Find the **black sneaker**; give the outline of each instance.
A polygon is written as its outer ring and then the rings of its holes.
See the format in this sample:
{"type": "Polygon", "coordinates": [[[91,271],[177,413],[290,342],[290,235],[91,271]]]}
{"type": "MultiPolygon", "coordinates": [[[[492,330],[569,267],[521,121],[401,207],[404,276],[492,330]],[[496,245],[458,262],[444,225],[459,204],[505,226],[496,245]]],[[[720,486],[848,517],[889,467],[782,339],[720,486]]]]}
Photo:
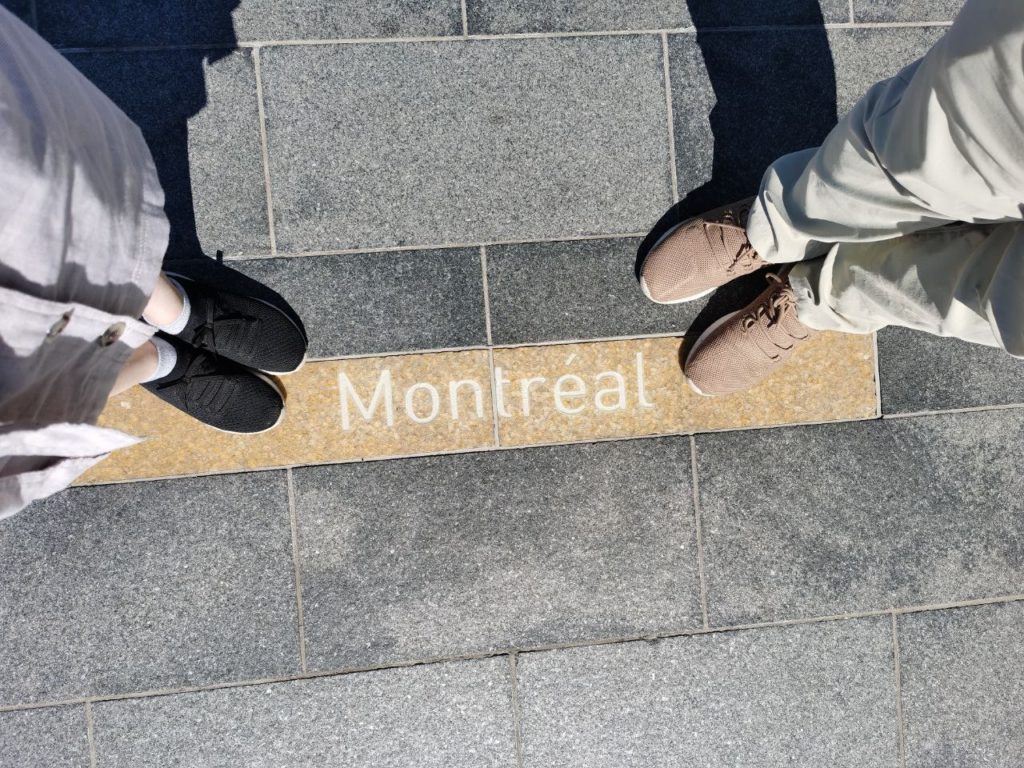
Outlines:
{"type": "Polygon", "coordinates": [[[187,293],[191,306],[190,317],[184,328],[176,337],[197,348],[205,350],[250,368],[278,375],[294,372],[303,364],[307,347],[307,340],[304,332],[284,311],[264,300],[223,290],[172,272],[167,272],[187,293]]]}
{"type": "Polygon", "coordinates": [[[206,351],[187,344],[175,337],[160,332],[161,337],[173,346],[177,353],[177,362],[166,377],[142,384],[145,388],[163,400],[203,423],[225,432],[250,434],[266,431],[277,425],[284,413],[284,401],[282,393],[270,378],[225,358],[218,358],[206,351]]]}

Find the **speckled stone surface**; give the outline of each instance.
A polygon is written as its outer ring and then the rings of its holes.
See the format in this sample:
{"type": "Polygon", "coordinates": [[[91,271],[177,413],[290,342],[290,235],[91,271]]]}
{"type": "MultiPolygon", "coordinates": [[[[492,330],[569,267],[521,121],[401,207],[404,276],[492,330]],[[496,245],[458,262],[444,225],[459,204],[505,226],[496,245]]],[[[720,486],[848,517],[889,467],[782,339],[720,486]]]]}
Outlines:
{"type": "Polygon", "coordinates": [[[260,473],[68,490],[29,507],[26,511],[0,522],[0,635],[3,639],[3,662],[0,666],[0,706],[296,673],[299,663],[289,517],[285,473],[260,473]]]}
{"type": "Polygon", "coordinates": [[[505,34],[509,33],[671,28],[684,26],[689,23],[685,0],[641,0],[628,3],[620,3],[613,0],[466,0],[469,31],[473,34],[505,34]]]}
{"type": "Polygon", "coordinates": [[[215,44],[232,45],[237,41],[458,35],[463,33],[459,0],[349,0],[343,4],[322,0],[206,0],[200,4],[192,0],[161,0],[113,5],[103,0],[40,0],[40,27],[45,37],[60,45],[81,46],[215,44]]]}
{"type": "Polygon", "coordinates": [[[1024,412],[1004,411],[701,436],[697,437],[697,461],[709,608],[712,624],[725,625],[964,600],[1024,592],[1024,563],[1020,543],[1024,530],[1018,464],[1015,447],[1024,441],[1024,412]]]}
{"type": "Polygon", "coordinates": [[[640,290],[634,269],[639,239],[608,239],[602,240],[492,246],[487,248],[488,291],[493,341],[497,344],[512,344],[675,332],[684,333],[703,304],[699,302],[672,306],[658,305],[647,299],[640,290]]]}
{"type": "Polygon", "coordinates": [[[640,231],[671,201],[665,97],[661,45],[656,36],[423,43],[402,45],[269,47],[261,54],[278,247],[285,252],[395,245],[479,243],[485,241],[640,231]]]}
{"type": "Polygon", "coordinates": [[[0,713],[0,766],[10,768],[88,768],[90,764],[86,719],[83,706],[68,707],[0,713]]]}
{"type": "Polygon", "coordinates": [[[1019,403],[1024,402],[1024,362],[1009,355],[1004,350],[972,344],[955,339],[936,337],[907,329],[892,327],[878,333],[878,359],[883,413],[889,414],[1019,403]]]}
{"type": "Polygon", "coordinates": [[[172,227],[169,257],[195,257],[200,248],[210,255],[219,249],[228,254],[269,254],[269,227],[260,141],[255,71],[251,52],[220,49],[180,49],[168,51],[143,51],[69,54],[70,60],[140,126],[150,148],[167,199],[166,207],[172,227]]]}
{"type": "Polygon", "coordinates": [[[908,768],[931,768],[935,766],[956,766],[964,768],[1016,768],[1024,758],[1024,643],[1024,602],[905,615],[899,618],[902,694],[906,727],[908,768]]]}
{"type": "Polygon", "coordinates": [[[257,260],[232,262],[232,266],[282,293],[303,319],[310,339],[309,356],[322,357],[461,347],[487,344],[481,261],[479,249],[445,249],[441,250],[257,260]]]}
{"type": "Polygon", "coordinates": [[[315,680],[163,697],[139,701],[103,702],[94,707],[98,762],[104,768],[156,768],[170,765],[263,768],[311,768],[330,765],[351,768],[512,768],[516,765],[509,661],[503,658],[380,671],[315,680]]]}
{"type": "Polygon", "coordinates": [[[897,3],[890,0],[853,0],[854,18],[856,22],[889,22],[952,21],[964,4],[964,0],[901,0],[897,3]]]}
{"type": "Polygon", "coordinates": [[[885,618],[678,638],[652,643],[636,643],[525,654],[518,660],[524,768],[636,768],[688,766],[707,768],[817,766],[855,768],[898,765],[896,705],[889,620],[885,618]]]}
{"type": "Polygon", "coordinates": [[[286,392],[286,414],[276,429],[258,435],[234,435],[207,428],[139,387],[111,400],[98,423],[149,439],[117,452],[79,478],[82,483],[251,469],[494,447],[494,433],[486,350],[308,363],[299,372],[281,379],[286,392]]]}
{"type": "Polygon", "coordinates": [[[484,652],[497,649],[695,628],[700,622],[688,439],[668,439],[567,446],[298,469],[294,471],[295,502],[299,521],[308,668],[329,669],[484,652]]]}
{"type": "Polygon", "coordinates": [[[31,4],[30,0],[1,0],[0,7],[5,8],[13,13],[25,22],[31,26],[32,22],[31,4]]]}
{"type": "Polygon", "coordinates": [[[709,399],[695,394],[686,383],[680,364],[682,342],[677,337],[503,349],[494,350],[500,444],[520,445],[558,441],[739,428],[789,423],[871,418],[877,412],[870,337],[833,334],[823,334],[801,348],[785,366],[749,392],[709,399]]]}

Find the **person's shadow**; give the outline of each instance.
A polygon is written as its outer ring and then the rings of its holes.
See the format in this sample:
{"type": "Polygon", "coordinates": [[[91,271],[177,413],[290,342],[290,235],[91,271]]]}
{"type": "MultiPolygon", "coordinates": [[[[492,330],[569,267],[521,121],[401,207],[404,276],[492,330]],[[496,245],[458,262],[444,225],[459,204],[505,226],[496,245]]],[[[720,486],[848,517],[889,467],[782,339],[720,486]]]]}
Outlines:
{"type": "MultiPolygon", "coordinates": [[[[783,0],[758,10],[756,0],[687,0],[697,40],[716,101],[709,118],[714,144],[710,178],[696,189],[680,189],[681,200],[663,215],[638,248],[636,272],[650,249],[672,226],[701,212],[756,194],[764,171],[777,157],[820,144],[837,121],[836,83],[833,60],[818,0],[783,0]],[[750,18],[751,13],[763,15],[765,25],[783,20],[795,25],[789,28],[730,30],[723,28],[730,19],[750,18]]],[[[749,302],[765,286],[761,275],[751,275],[727,285],[713,295],[692,324],[687,335],[693,339],[718,317],[749,302]]],[[[676,154],[680,167],[691,160],[686,133],[679,128],[689,118],[678,108],[688,100],[676,97],[676,154]]],[[[677,95],[690,85],[673,80],[673,89],[677,95]]],[[[703,88],[705,83],[693,83],[693,88],[703,88]]]]}

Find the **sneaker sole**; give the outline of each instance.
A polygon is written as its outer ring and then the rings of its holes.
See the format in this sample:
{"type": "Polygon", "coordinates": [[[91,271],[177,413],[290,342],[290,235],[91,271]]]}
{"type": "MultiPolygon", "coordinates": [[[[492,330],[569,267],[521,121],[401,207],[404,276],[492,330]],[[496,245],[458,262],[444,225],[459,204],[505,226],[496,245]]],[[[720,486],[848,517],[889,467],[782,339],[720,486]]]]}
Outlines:
{"type": "MultiPolygon", "coordinates": [[[[711,294],[717,289],[713,287],[696,294],[677,299],[669,300],[665,300],[655,299],[651,294],[647,286],[645,278],[641,275],[640,280],[640,287],[645,296],[652,302],[664,305],[674,305],[693,301],[711,294]]],[[[652,246],[644,260],[644,264],[662,243],[682,227],[691,222],[693,217],[672,227],[652,246]]],[[[641,264],[641,273],[643,268],[641,264]]]]}
{"type": "Polygon", "coordinates": [[[684,375],[690,388],[697,394],[704,397],[710,397],[714,396],[704,392],[685,374],[685,370],[689,363],[690,358],[700,349],[714,331],[739,314],[744,310],[737,310],[726,315],[718,319],[699,336],[687,354],[684,364],[684,375]]]}
{"type": "MultiPolygon", "coordinates": [[[[283,316],[300,334],[308,345],[308,338],[301,327],[285,312],[273,303],[257,297],[247,295],[246,298],[256,301],[275,310],[283,316]]],[[[296,367],[287,371],[262,371],[265,373],[276,376],[288,375],[296,372],[304,366],[307,360],[307,355],[304,355],[302,359],[296,367]]],[[[165,272],[167,276],[180,280],[184,280],[188,282],[198,282],[186,276],[177,273],[165,272]]],[[[243,434],[257,434],[255,433],[240,433],[243,434]]]]}

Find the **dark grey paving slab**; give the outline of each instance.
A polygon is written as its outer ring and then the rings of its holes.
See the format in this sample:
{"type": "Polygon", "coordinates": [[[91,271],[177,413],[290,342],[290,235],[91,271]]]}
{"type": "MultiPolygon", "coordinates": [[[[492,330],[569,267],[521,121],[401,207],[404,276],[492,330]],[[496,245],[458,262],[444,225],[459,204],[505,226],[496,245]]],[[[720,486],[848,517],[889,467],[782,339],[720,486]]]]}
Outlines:
{"type": "Polygon", "coordinates": [[[231,265],[280,292],[304,319],[310,342],[309,355],[318,357],[483,345],[487,342],[481,259],[479,249],[446,249],[440,250],[249,260],[231,265]]]}
{"type": "Polygon", "coordinates": [[[365,246],[455,244],[639,231],[670,202],[667,127],[660,40],[654,35],[354,46],[298,46],[265,49],[262,56],[277,237],[281,251],[330,250],[365,246]]]}
{"type": "Polygon", "coordinates": [[[591,768],[638,768],[680,766],[731,768],[738,766],[834,766],[838,768],[889,767],[898,765],[895,692],[889,620],[871,619],[678,638],[654,643],[634,643],[526,654],[519,657],[519,695],[521,704],[524,768],[586,767],[591,768]]]}
{"type": "Polygon", "coordinates": [[[713,625],[722,625],[961,600],[1024,592],[1024,559],[1020,545],[1024,532],[1024,485],[1017,464],[1018,447],[1024,443],[1024,413],[1001,411],[698,436],[697,456],[709,609],[713,625]]]}
{"type": "Polygon", "coordinates": [[[0,767],[9,768],[88,768],[90,761],[84,708],[79,706],[0,713],[0,767]]]}
{"type": "Polygon", "coordinates": [[[98,47],[144,45],[217,44],[231,46],[240,41],[462,35],[460,0],[384,0],[336,3],[325,0],[161,0],[143,3],[112,3],[107,0],[37,0],[40,5],[40,26],[44,35],[57,45],[98,47]]]}
{"type": "Polygon", "coordinates": [[[33,25],[32,14],[32,5],[31,0],[2,0],[0,6],[7,9],[17,16],[23,21],[31,26],[33,25]]]}
{"type": "Polygon", "coordinates": [[[902,692],[906,730],[907,768],[931,768],[937,766],[955,766],[959,768],[1015,768],[1024,762],[1024,646],[1020,641],[1024,631],[1024,603],[998,605],[905,615],[899,618],[902,692]]]}
{"type": "Polygon", "coordinates": [[[0,635],[3,639],[3,662],[0,666],[0,705],[271,676],[295,672],[298,664],[291,541],[285,473],[273,472],[79,488],[59,493],[0,524],[0,635]]]}
{"type": "Polygon", "coordinates": [[[299,512],[307,657],[310,669],[342,668],[582,639],[634,635],[700,624],[687,441],[680,438],[531,449],[299,469],[294,475],[296,505],[299,512]]]}
{"type": "Polygon", "coordinates": [[[69,59],[108,95],[141,127],[151,150],[167,199],[166,208],[172,224],[170,255],[194,257],[201,246],[210,255],[220,248],[227,253],[269,254],[269,230],[260,139],[254,65],[250,51],[184,49],[171,51],[125,52],[74,54],[69,59]]]}
{"type": "Polygon", "coordinates": [[[143,768],[176,765],[204,768],[235,766],[251,768],[308,768],[330,765],[351,768],[471,768],[516,766],[510,677],[507,658],[396,669],[276,685],[266,685],[164,697],[99,703],[93,708],[98,762],[104,768],[143,768]]]}
{"type": "Polygon", "coordinates": [[[600,240],[494,246],[487,248],[488,288],[493,340],[496,345],[555,340],[580,339],[686,331],[702,304],[658,305],[648,300],[640,290],[634,269],[639,239],[604,239],[600,240]]]}
{"type": "Polygon", "coordinates": [[[887,414],[1017,403],[1024,402],[1024,363],[1001,350],[968,343],[957,339],[941,338],[903,328],[886,328],[878,334],[878,351],[883,413],[887,414]]]}
{"type": "Polygon", "coordinates": [[[964,4],[964,0],[900,0],[896,2],[889,0],[853,0],[854,17],[857,22],[903,22],[926,21],[952,21],[964,4]]]}

